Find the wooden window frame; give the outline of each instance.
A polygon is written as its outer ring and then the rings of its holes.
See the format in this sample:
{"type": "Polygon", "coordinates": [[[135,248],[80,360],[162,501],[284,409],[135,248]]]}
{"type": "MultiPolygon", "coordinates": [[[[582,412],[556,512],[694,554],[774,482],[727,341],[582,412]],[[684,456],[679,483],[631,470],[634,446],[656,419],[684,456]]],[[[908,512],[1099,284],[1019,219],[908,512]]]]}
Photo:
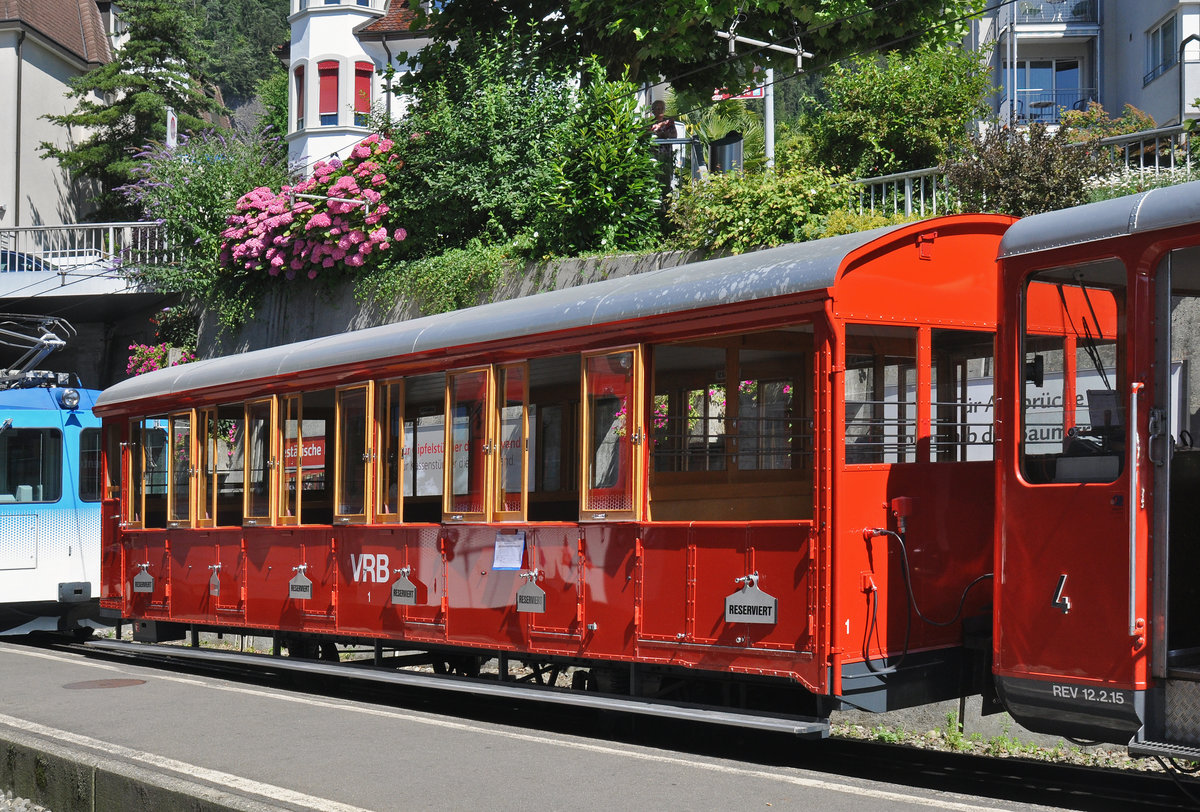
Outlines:
{"type": "Polygon", "coordinates": [[[494,405],[496,398],[496,378],[493,365],[484,365],[446,372],[444,408],[445,419],[443,465],[442,519],[444,523],[483,523],[488,522],[493,510],[494,488],[490,481],[494,479],[495,465],[489,458],[494,455],[496,409],[494,405]],[[482,478],[480,485],[480,509],[475,511],[453,510],[454,446],[454,433],[453,392],[455,379],[463,376],[481,374],[484,378],[482,413],[483,422],[479,438],[483,445],[479,452],[482,456],[480,463],[482,478]]]}
{"type": "Polygon", "coordinates": [[[194,527],[203,528],[216,526],[217,507],[217,465],[218,439],[216,407],[206,407],[194,410],[195,424],[193,431],[197,465],[194,480],[195,491],[193,505],[194,527]]]}
{"type": "MultiPolygon", "coordinates": [[[[373,412],[374,402],[374,381],[367,381],[335,388],[335,424],[334,429],[335,445],[333,503],[334,509],[333,524],[365,524],[371,522],[374,488],[375,437],[373,412]],[[358,513],[341,513],[342,497],[345,480],[343,398],[344,394],[356,391],[362,391],[364,416],[363,459],[353,465],[361,465],[363,478],[362,511],[358,513]]],[[[328,471],[328,456],[325,464],[328,471]]],[[[328,439],[326,445],[328,451],[328,439]]]]}
{"type": "Polygon", "coordinates": [[[579,520],[583,522],[606,521],[638,521],[642,518],[645,498],[646,447],[644,423],[645,403],[645,348],[639,344],[584,353],[581,357],[580,445],[579,494],[579,520]],[[624,436],[629,438],[630,450],[627,490],[630,497],[630,507],[625,510],[594,507],[590,499],[593,489],[590,483],[589,472],[593,464],[591,402],[591,376],[588,370],[589,360],[624,354],[631,353],[628,400],[625,406],[625,419],[624,436]]]}
{"type": "Polygon", "coordinates": [[[278,398],[274,395],[245,401],[243,407],[243,526],[270,526],[277,522],[277,493],[279,474],[278,398]],[[267,458],[264,462],[267,472],[267,515],[252,515],[250,510],[252,453],[251,452],[251,409],[266,403],[268,410],[267,425],[265,429],[268,446],[266,450],[267,458]]]}
{"type": "Polygon", "coordinates": [[[273,508],[277,514],[275,524],[293,526],[300,524],[302,516],[303,450],[304,443],[303,426],[303,394],[297,393],[278,396],[277,401],[277,411],[274,432],[278,434],[276,458],[277,462],[277,473],[275,477],[276,500],[273,508]],[[285,511],[289,501],[288,480],[289,469],[286,460],[287,447],[286,424],[293,417],[289,409],[295,407],[296,434],[295,487],[293,512],[288,516],[285,511]]]}
{"type": "Polygon", "coordinates": [[[128,485],[123,489],[122,508],[122,525],[130,529],[139,529],[144,526],[145,512],[145,462],[142,435],[145,418],[138,417],[125,422],[125,441],[121,444],[122,452],[122,480],[128,485]],[[139,461],[138,469],[135,473],[135,461],[139,461]]]}
{"type": "Polygon", "coordinates": [[[523,522],[527,518],[529,499],[529,436],[530,432],[529,413],[529,368],[526,362],[514,364],[497,365],[495,375],[493,416],[494,437],[489,440],[495,450],[493,457],[492,489],[493,520],[499,522],[523,522]],[[519,511],[504,511],[504,495],[503,491],[505,458],[502,448],[503,438],[502,428],[503,412],[507,402],[506,392],[502,390],[501,383],[507,384],[508,374],[512,370],[521,370],[521,396],[520,505],[519,511]]]}
{"type": "Polygon", "coordinates": [[[405,475],[404,469],[405,445],[405,393],[404,378],[375,381],[373,396],[373,423],[372,450],[373,458],[372,521],[376,523],[401,523],[403,514],[405,475]],[[397,438],[394,482],[389,482],[385,474],[387,462],[384,439],[389,431],[390,405],[398,406],[399,429],[397,438]],[[395,387],[395,396],[391,402],[382,404],[392,387],[395,387]],[[397,488],[394,500],[390,498],[389,487],[394,484],[397,488]]]}
{"type": "Polygon", "coordinates": [[[189,528],[194,526],[196,491],[196,470],[193,463],[197,456],[197,446],[195,440],[196,414],[194,409],[169,413],[168,418],[168,443],[167,508],[166,524],[168,528],[189,528]],[[187,498],[186,515],[176,516],[177,501],[175,481],[178,474],[177,468],[178,464],[176,438],[176,428],[178,420],[187,420],[188,438],[186,447],[187,461],[187,485],[186,490],[187,498]]]}

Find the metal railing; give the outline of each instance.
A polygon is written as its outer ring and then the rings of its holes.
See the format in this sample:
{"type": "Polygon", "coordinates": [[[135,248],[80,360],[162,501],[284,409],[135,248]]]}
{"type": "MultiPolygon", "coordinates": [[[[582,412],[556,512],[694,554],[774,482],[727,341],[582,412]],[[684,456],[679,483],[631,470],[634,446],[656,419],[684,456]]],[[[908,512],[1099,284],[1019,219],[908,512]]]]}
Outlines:
{"type": "Polygon", "coordinates": [[[1094,0],[1017,0],[1014,11],[1016,24],[1037,24],[1054,23],[1077,24],[1098,24],[1098,3],[1094,0]]]}
{"type": "Polygon", "coordinates": [[[1179,125],[1102,139],[1098,142],[1099,146],[1109,151],[1114,164],[1126,171],[1133,171],[1158,175],[1166,173],[1190,174],[1192,145],[1189,132],[1179,125]]]}
{"type": "MultiPolygon", "coordinates": [[[[1189,132],[1179,125],[1130,134],[1109,137],[1097,141],[1099,147],[1108,151],[1113,165],[1118,173],[1144,184],[1152,180],[1156,186],[1192,179],[1192,145],[1189,132]]],[[[941,166],[856,180],[852,183],[858,187],[858,212],[882,212],[893,214],[932,216],[957,210],[957,200],[941,166]]]]}
{"type": "Polygon", "coordinates": [[[0,272],[26,270],[31,267],[64,275],[85,272],[93,275],[119,277],[121,267],[135,265],[158,265],[170,263],[175,260],[163,224],[156,222],[118,222],[0,228],[0,251],[5,252],[5,262],[0,264],[0,272]]]}
{"type": "Polygon", "coordinates": [[[859,186],[858,212],[889,212],[893,214],[932,216],[953,211],[956,201],[947,183],[944,171],[939,166],[925,169],[857,180],[852,183],[859,186]]]}
{"type": "Polygon", "coordinates": [[[1014,119],[1018,125],[1028,124],[1034,122],[1049,124],[1060,124],[1062,112],[1066,110],[1086,110],[1089,103],[1096,99],[1097,95],[1095,88],[1061,88],[1056,90],[1030,90],[1018,89],[1015,98],[1011,99],[1007,95],[1001,98],[999,108],[1002,113],[1001,119],[1006,121],[1010,102],[1016,104],[1014,119]]]}

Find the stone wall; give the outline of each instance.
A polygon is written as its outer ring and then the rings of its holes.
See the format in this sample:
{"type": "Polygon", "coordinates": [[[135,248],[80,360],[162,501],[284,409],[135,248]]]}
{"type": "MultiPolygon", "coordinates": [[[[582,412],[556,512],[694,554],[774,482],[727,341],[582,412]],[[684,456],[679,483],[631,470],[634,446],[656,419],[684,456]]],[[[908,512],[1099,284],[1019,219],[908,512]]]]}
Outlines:
{"type": "MultiPolygon", "coordinates": [[[[408,299],[360,302],[356,298],[353,282],[344,283],[332,291],[320,283],[298,280],[271,291],[257,307],[255,317],[234,334],[218,331],[215,319],[209,312],[202,315],[198,345],[198,357],[207,358],[243,352],[416,318],[421,315],[418,303],[408,299]]],[[[644,255],[629,255],[562,260],[530,264],[517,270],[510,270],[494,291],[480,298],[479,303],[508,300],[548,291],[685,264],[705,258],[702,252],[671,251],[644,255]]]]}

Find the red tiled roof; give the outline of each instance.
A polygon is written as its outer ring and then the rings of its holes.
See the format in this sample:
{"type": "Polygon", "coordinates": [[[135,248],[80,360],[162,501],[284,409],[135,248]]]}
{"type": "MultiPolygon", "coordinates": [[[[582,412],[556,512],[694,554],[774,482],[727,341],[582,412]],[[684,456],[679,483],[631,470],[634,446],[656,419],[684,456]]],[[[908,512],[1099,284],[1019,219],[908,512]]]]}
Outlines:
{"type": "Polygon", "coordinates": [[[410,25],[417,15],[410,7],[410,0],[391,0],[384,16],[359,29],[357,35],[372,39],[386,39],[390,36],[412,36],[410,25]]]}
{"type": "Polygon", "coordinates": [[[36,31],[86,62],[99,64],[111,60],[110,44],[95,0],[0,0],[0,22],[15,21],[32,30],[36,31]]]}

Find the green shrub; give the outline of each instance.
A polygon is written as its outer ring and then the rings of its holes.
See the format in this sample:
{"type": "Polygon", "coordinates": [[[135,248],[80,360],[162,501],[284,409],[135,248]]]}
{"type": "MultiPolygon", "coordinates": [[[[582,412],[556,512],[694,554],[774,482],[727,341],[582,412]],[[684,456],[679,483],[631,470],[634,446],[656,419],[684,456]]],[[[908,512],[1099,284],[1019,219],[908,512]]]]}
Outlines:
{"type": "Polygon", "coordinates": [[[765,174],[724,173],[685,185],[679,192],[668,215],[678,229],[676,239],[681,247],[740,253],[760,247],[810,239],[823,233],[825,215],[848,208],[849,188],[846,182],[821,169],[809,167],[765,174]]]}
{"type": "Polygon", "coordinates": [[[507,35],[485,40],[466,36],[436,83],[407,89],[416,99],[403,120],[380,123],[392,137],[407,168],[389,188],[388,206],[405,213],[408,238],[400,250],[406,256],[426,256],[465,246],[473,239],[500,244],[533,227],[534,220],[555,183],[550,170],[570,114],[572,86],[566,74],[529,72],[530,51],[538,45],[510,29],[507,35]]]}
{"type": "Polygon", "coordinates": [[[954,146],[964,144],[970,124],[986,113],[990,74],[980,69],[979,54],[966,50],[922,47],[907,53],[890,52],[883,59],[873,52],[830,66],[820,92],[809,98],[800,126],[781,145],[780,166],[799,159],[860,177],[869,177],[935,166],[954,146]]]}
{"type": "Polygon", "coordinates": [[[1087,202],[1090,188],[1096,178],[1106,176],[1112,168],[1108,158],[1092,144],[1073,145],[1067,132],[1061,129],[1052,135],[1041,123],[1032,123],[1025,132],[994,127],[982,136],[974,136],[969,147],[947,162],[944,169],[964,211],[997,212],[1022,217],[1042,212],[1074,206],[1087,202]]]}
{"type": "Polygon", "coordinates": [[[359,281],[356,292],[360,300],[394,301],[401,298],[416,301],[424,314],[452,311],[476,304],[481,294],[494,288],[501,279],[505,268],[512,260],[510,246],[485,246],[478,240],[473,240],[464,248],[451,249],[441,254],[409,260],[398,260],[377,270],[374,274],[359,281]]]}
{"type": "Polygon", "coordinates": [[[587,71],[588,82],[578,93],[572,113],[553,153],[555,159],[550,174],[553,184],[545,196],[544,207],[536,220],[534,244],[544,255],[576,255],[588,252],[639,248],[656,240],[661,234],[660,208],[663,189],[645,115],[637,108],[636,87],[630,83],[605,81],[600,65],[593,60],[587,71]]]}
{"type": "Polygon", "coordinates": [[[916,221],[925,218],[920,214],[906,215],[902,212],[888,213],[877,211],[857,211],[841,209],[830,212],[825,217],[820,232],[816,235],[821,238],[860,232],[876,228],[916,221]]]}

